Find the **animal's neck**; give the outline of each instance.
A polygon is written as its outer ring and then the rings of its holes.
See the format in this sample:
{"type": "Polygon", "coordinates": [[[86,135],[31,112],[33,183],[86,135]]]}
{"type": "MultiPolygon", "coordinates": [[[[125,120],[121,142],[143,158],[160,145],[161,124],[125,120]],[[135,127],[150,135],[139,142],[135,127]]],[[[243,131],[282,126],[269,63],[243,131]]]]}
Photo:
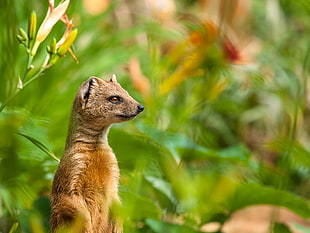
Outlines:
{"type": "Polygon", "coordinates": [[[78,118],[76,118],[76,119],[70,122],[69,130],[67,138],[65,151],[67,151],[71,149],[76,144],[83,145],[84,148],[92,149],[96,149],[100,146],[109,147],[108,142],[107,136],[109,131],[110,125],[102,126],[98,127],[94,122],[85,122],[78,118]]]}

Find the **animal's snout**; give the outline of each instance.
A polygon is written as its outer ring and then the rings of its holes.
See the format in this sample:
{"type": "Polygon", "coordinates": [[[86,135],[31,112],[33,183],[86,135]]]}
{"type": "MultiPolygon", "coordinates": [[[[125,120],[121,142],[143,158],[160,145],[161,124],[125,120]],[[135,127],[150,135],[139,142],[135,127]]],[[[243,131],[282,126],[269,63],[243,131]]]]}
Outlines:
{"type": "Polygon", "coordinates": [[[142,112],[144,110],[144,106],[140,105],[138,105],[137,108],[138,112],[142,112]]]}

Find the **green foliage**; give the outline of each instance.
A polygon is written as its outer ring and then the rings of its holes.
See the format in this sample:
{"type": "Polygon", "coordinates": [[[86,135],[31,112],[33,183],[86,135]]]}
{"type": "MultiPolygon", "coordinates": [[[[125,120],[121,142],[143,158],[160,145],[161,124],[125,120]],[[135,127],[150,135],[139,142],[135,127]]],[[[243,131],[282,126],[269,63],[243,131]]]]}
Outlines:
{"type": "Polygon", "coordinates": [[[269,204],[277,206],[282,206],[287,208],[301,216],[305,218],[310,218],[310,209],[307,201],[292,194],[281,190],[277,190],[273,188],[269,187],[265,187],[257,184],[244,184],[239,187],[234,194],[229,202],[229,206],[228,208],[230,212],[234,212],[239,209],[246,207],[246,206],[264,204],[269,204]]]}
{"type": "Polygon", "coordinates": [[[34,144],[34,145],[40,149],[49,156],[54,159],[58,162],[59,162],[59,159],[54,155],[52,151],[51,151],[43,144],[39,141],[32,137],[21,133],[18,134],[24,137],[34,144]]]}
{"type": "Polygon", "coordinates": [[[273,229],[273,233],[291,233],[291,232],[287,226],[285,224],[275,223],[273,229]]]}
{"type": "Polygon", "coordinates": [[[184,233],[198,233],[201,231],[196,231],[189,227],[182,225],[167,223],[161,221],[157,221],[152,219],[146,219],[146,223],[153,231],[154,232],[159,233],[164,232],[179,233],[177,232],[184,233]]]}
{"type": "MultiPolygon", "coordinates": [[[[121,170],[120,191],[123,206],[114,206],[113,211],[123,217],[125,232],[202,232],[205,224],[215,222],[219,224],[218,233],[237,211],[249,206],[264,205],[282,206],[302,218],[310,218],[309,200],[310,196],[310,143],[308,83],[310,57],[309,53],[310,31],[309,4],[304,1],[277,1],[253,0],[248,13],[246,6],[240,8],[245,12],[230,15],[237,1],[229,1],[219,10],[223,18],[220,26],[214,20],[203,16],[201,1],[174,1],[177,5],[177,14],[164,20],[152,17],[130,1],[111,1],[107,9],[98,15],[90,14],[82,1],[71,1],[68,12],[79,32],[72,48],[78,59],[78,64],[68,56],[41,70],[45,56],[59,57],[54,38],[62,38],[65,24],[58,22],[40,45],[34,59],[24,48],[33,48],[36,28],[43,22],[48,5],[47,1],[15,1],[5,0],[0,3],[0,19],[4,24],[0,36],[1,54],[0,103],[3,109],[0,113],[0,232],[48,232],[49,206],[48,197],[53,177],[64,148],[72,102],[79,85],[91,75],[106,77],[113,73],[117,74],[119,82],[145,107],[145,111],[132,121],[114,125],[109,133],[109,142],[117,156],[121,170]],[[247,42],[252,50],[256,51],[255,56],[244,47],[247,42]],[[133,63],[134,58],[139,61],[138,66],[133,63]],[[28,26],[28,31],[19,30],[28,26]]],[[[271,232],[292,232],[290,220],[279,224],[273,215],[271,232]]],[[[309,233],[309,227],[295,224],[293,228],[309,233]]],[[[70,47],[76,35],[75,31],[65,48],[70,47]]]]}
{"type": "Polygon", "coordinates": [[[304,226],[297,224],[295,224],[296,229],[300,231],[301,232],[305,233],[309,233],[310,231],[310,229],[304,226]]]}

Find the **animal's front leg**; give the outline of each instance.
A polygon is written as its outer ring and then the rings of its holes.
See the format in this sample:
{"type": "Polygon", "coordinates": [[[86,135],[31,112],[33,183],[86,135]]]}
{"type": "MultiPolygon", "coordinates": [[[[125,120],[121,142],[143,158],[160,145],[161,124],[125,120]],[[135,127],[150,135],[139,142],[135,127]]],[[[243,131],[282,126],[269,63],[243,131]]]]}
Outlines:
{"type": "MultiPolygon", "coordinates": [[[[122,233],[123,231],[123,222],[121,217],[116,215],[117,216],[113,215],[113,209],[117,209],[120,210],[121,208],[121,202],[119,197],[117,193],[116,196],[117,197],[113,200],[112,205],[112,233],[122,233]]],[[[122,211],[116,211],[115,212],[119,213],[122,211]]]]}

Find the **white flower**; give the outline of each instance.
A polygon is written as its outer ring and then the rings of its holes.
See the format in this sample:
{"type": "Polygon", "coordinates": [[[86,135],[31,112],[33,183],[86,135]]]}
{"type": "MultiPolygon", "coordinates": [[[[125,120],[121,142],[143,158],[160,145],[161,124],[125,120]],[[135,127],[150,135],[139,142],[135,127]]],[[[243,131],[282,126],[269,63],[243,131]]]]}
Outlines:
{"type": "Polygon", "coordinates": [[[38,31],[37,35],[36,42],[41,43],[48,35],[52,29],[55,24],[61,19],[64,18],[65,14],[66,11],[70,2],[70,0],[64,0],[60,2],[56,8],[54,6],[54,0],[48,0],[49,4],[49,8],[47,14],[38,31]]]}

